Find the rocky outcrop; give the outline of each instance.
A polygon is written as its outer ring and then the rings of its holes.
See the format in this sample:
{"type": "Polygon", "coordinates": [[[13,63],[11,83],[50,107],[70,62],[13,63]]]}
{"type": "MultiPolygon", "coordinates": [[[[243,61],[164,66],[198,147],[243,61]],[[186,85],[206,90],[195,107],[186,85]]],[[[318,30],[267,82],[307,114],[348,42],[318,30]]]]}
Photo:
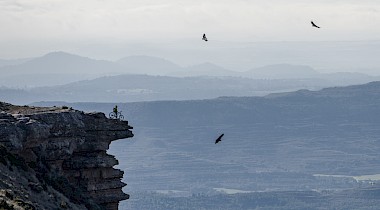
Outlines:
{"type": "Polygon", "coordinates": [[[112,167],[119,163],[114,157],[106,153],[111,141],[128,138],[133,136],[131,131],[132,127],[128,125],[128,121],[123,121],[106,118],[103,113],[86,113],[66,107],[54,107],[50,108],[15,106],[8,104],[0,103],[0,145],[4,146],[9,154],[15,155],[24,161],[27,167],[38,180],[41,185],[50,186],[61,193],[76,205],[84,205],[90,209],[117,209],[119,201],[128,199],[129,195],[123,193],[122,189],[126,184],[122,183],[123,172],[112,167]]]}

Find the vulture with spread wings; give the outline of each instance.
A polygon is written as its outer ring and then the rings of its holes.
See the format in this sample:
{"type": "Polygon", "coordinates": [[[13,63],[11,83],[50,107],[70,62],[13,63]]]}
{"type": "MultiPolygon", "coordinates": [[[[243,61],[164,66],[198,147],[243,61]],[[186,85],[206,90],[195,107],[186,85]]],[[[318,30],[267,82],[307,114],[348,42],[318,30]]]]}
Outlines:
{"type": "Polygon", "coordinates": [[[215,144],[219,143],[221,140],[221,139],[224,135],[225,134],[221,134],[215,141],[215,144]]]}
{"type": "Polygon", "coordinates": [[[316,25],[313,21],[311,21],[312,27],[320,28],[320,27],[316,25]]]}

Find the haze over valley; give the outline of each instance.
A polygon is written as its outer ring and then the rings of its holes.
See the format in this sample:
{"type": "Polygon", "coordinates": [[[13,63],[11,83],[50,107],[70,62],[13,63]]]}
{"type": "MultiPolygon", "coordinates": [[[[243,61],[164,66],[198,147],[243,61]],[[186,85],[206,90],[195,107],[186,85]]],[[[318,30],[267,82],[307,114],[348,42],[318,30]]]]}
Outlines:
{"type": "Polygon", "coordinates": [[[163,58],[148,56],[130,56],[114,61],[98,60],[62,52],[53,52],[43,56],[34,58],[14,60],[3,60],[0,69],[3,73],[1,79],[0,96],[6,101],[17,104],[26,104],[41,101],[94,102],[128,102],[166,100],[176,100],[209,99],[224,96],[262,96],[270,93],[292,91],[301,89],[318,90],[325,87],[361,84],[378,80],[379,76],[360,73],[360,69],[355,69],[359,72],[336,72],[322,73],[310,66],[291,64],[273,64],[246,70],[236,71],[208,62],[187,66],[182,66],[163,58]]]}
{"type": "Polygon", "coordinates": [[[378,210],[380,205],[380,30],[380,0],[316,0],[310,1],[288,0],[234,0],[143,0],[87,1],[65,0],[2,0],[0,4],[0,157],[0,209],[125,209],[186,210],[194,209],[221,210],[259,209],[278,210],[331,209],[378,210]]]}
{"type": "MultiPolygon", "coordinates": [[[[329,88],[318,91],[303,90],[289,93],[273,94],[263,97],[225,97],[208,100],[173,101],[118,103],[119,109],[134,127],[135,136],[133,141],[117,141],[111,145],[109,153],[116,155],[120,161],[119,167],[127,172],[123,180],[129,183],[125,191],[138,197],[120,204],[126,208],[137,208],[148,203],[159,209],[165,207],[151,201],[165,199],[174,210],[184,205],[191,209],[198,205],[205,205],[213,199],[221,199],[224,195],[228,201],[212,205],[209,209],[229,209],[228,205],[241,205],[268,206],[272,208],[278,205],[280,209],[309,208],[325,208],[329,205],[351,209],[368,209],[372,205],[378,205],[378,201],[370,199],[379,197],[378,174],[380,169],[377,163],[380,159],[378,152],[380,131],[377,126],[379,122],[380,82],[374,82],[369,84],[337,88],[329,88]],[[221,132],[226,134],[219,144],[215,145],[214,140],[221,132]],[[329,199],[327,203],[308,199],[309,192],[313,199],[329,199]],[[194,205],[190,205],[180,197],[194,201],[194,205]],[[275,198],[279,203],[269,201],[275,198]],[[260,197],[263,203],[257,203],[260,197]],[[350,200],[352,205],[345,205],[350,200]],[[375,203],[362,204],[366,201],[375,203]]],[[[108,114],[115,103],[73,103],[45,102],[32,104],[36,106],[66,106],[85,111],[100,111],[108,114]]]]}
{"type": "Polygon", "coordinates": [[[0,61],[0,68],[2,72],[0,94],[1,100],[22,105],[73,108],[87,112],[100,111],[108,117],[115,105],[134,128],[133,140],[122,140],[112,143],[108,152],[119,160],[118,168],[126,172],[123,179],[129,185],[123,189],[132,198],[119,204],[119,209],[139,209],[143,208],[164,209],[195,209],[207,207],[207,209],[245,209],[267,207],[271,209],[315,209],[333,206],[346,209],[369,209],[373,206],[378,206],[380,171],[378,164],[379,135],[378,122],[380,95],[379,75],[376,71],[363,68],[333,70],[317,69],[307,65],[283,63],[275,63],[238,71],[209,62],[183,66],[164,58],[151,56],[128,56],[115,61],[99,60],[63,52],[52,52],[40,57],[0,61]],[[217,144],[213,142],[221,133],[225,134],[222,141],[217,144]],[[214,202],[221,199],[225,202],[214,202]]]}

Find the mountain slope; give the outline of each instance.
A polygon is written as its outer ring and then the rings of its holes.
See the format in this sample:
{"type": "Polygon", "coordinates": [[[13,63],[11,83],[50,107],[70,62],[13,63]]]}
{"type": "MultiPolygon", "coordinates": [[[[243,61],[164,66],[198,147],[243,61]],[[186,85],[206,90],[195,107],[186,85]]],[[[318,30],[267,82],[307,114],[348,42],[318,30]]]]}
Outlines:
{"type": "MultiPolygon", "coordinates": [[[[319,81],[321,83],[316,86],[327,87],[323,84],[338,85],[347,85],[364,83],[376,80],[379,78],[357,73],[346,73],[322,74],[307,66],[284,64],[273,65],[256,68],[246,72],[235,72],[211,63],[204,63],[183,68],[176,64],[162,58],[147,56],[130,56],[119,60],[115,62],[92,59],[63,52],[53,52],[40,57],[31,59],[27,59],[7,61],[0,61],[0,72],[2,76],[0,79],[0,86],[22,88],[61,85],[77,81],[96,78],[107,75],[132,74],[165,75],[180,77],[199,76],[222,77],[230,76],[257,79],[304,80],[302,79],[314,80],[312,86],[319,81]]],[[[307,88],[305,86],[297,88],[307,88]]]]}
{"type": "Polygon", "coordinates": [[[33,58],[24,58],[22,59],[0,59],[0,67],[8,66],[13,65],[18,65],[28,61],[32,59],[33,58]]]}
{"type": "Polygon", "coordinates": [[[53,52],[40,57],[36,58],[26,62],[19,65],[6,67],[2,68],[1,70],[3,74],[39,74],[46,73],[50,74],[54,73],[59,74],[67,73],[74,74],[100,74],[118,72],[120,73],[122,68],[109,61],[95,60],[88,58],[63,52],[53,52]]]}
{"type": "Polygon", "coordinates": [[[69,83],[70,82],[106,75],[121,73],[123,72],[123,68],[115,63],[107,61],[95,60],[88,58],[62,52],[53,52],[40,57],[35,58],[17,65],[7,66],[1,67],[0,70],[2,76],[0,80],[1,85],[11,87],[38,86],[43,86],[69,83]]]}
{"type": "MultiPolygon", "coordinates": [[[[127,168],[130,173],[128,177],[129,187],[132,191],[172,190],[190,194],[200,192],[209,193],[216,189],[248,191],[310,190],[317,191],[335,189],[339,190],[366,186],[371,187],[371,182],[366,180],[365,175],[378,174],[380,170],[378,163],[380,159],[378,151],[380,147],[379,137],[380,111],[380,81],[363,85],[324,89],[320,91],[312,91],[302,90],[288,93],[271,95],[266,97],[226,97],[209,100],[141,102],[121,104],[117,104],[125,117],[134,125],[135,141],[129,144],[115,142],[111,147],[110,152],[120,159],[120,168],[127,168]],[[225,134],[221,142],[215,146],[214,141],[221,133],[225,134]]],[[[65,105],[89,111],[101,111],[108,114],[116,103],[70,103],[65,105]]],[[[60,105],[63,103],[54,102],[37,104],[40,105],[60,105]]]]}
{"type": "MultiPolygon", "coordinates": [[[[277,124],[296,123],[302,123],[308,121],[311,123],[332,123],[348,121],[352,123],[357,122],[376,122],[380,123],[380,119],[377,117],[380,112],[380,82],[372,82],[367,84],[343,87],[328,88],[318,91],[301,90],[293,92],[273,94],[263,97],[223,97],[215,99],[180,101],[163,101],[141,102],[127,103],[121,105],[129,117],[135,120],[134,124],[144,126],[152,126],[159,123],[163,126],[179,126],[219,125],[231,122],[235,125],[241,125],[261,123],[273,123],[277,124]],[[161,120],[165,117],[165,121],[161,120]]],[[[109,111],[111,106],[112,102],[109,106],[109,111]]],[[[86,107],[80,107],[82,110],[86,107]]]]}
{"type": "Polygon", "coordinates": [[[316,71],[312,68],[308,66],[301,65],[281,64],[278,64],[274,65],[270,65],[258,68],[255,68],[243,73],[244,76],[250,77],[258,79],[291,79],[310,78],[314,78],[320,75],[320,73],[316,71]]]}
{"type": "Polygon", "coordinates": [[[148,56],[130,56],[121,59],[115,62],[117,63],[125,67],[125,68],[129,73],[138,74],[160,75],[164,75],[170,72],[176,72],[180,71],[182,67],[165,59],[156,57],[148,56]]]}
{"type": "Polygon", "coordinates": [[[184,77],[205,76],[209,76],[218,77],[223,76],[221,77],[232,76],[237,76],[240,74],[237,72],[231,71],[217,65],[210,63],[204,63],[196,65],[195,65],[184,68],[183,71],[172,72],[167,75],[174,76],[184,77]]]}
{"type": "Polygon", "coordinates": [[[222,96],[248,96],[265,95],[269,93],[295,90],[302,88],[317,89],[332,85],[320,80],[274,80],[270,81],[266,80],[255,80],[246,78],[230,77],[187,77],[183,78],[163,76],[135,75],[118,75],[114,76],[103,77],[91,80],[85,80],[58,86],[34,88],[27,91],[31,97],[25,98],[17,95],[9,95],[10,89],[0,90],[0,96],[11,102],[20,104],[29,103],[36,101],[56,101],[81,102],[91,101],[94,102],[129,102],[144,101],[167,100],[180,100],[203,99],[215,98],[222,96]],[[28,99],[35,97],[33,101],[28,99]]]}

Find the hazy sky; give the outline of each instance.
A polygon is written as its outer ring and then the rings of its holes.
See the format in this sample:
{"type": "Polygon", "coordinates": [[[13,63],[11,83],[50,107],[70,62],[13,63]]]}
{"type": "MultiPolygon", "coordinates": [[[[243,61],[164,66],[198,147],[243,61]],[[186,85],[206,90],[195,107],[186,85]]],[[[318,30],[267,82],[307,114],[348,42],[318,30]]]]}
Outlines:
{"type": "Polygon", "coordinates": [[[349,40],[380,40],[380,0],[238,0],[0,0],[0,58],[9,58],[30,56],[53,50],[69,50],[76,51],[83,46],[96,44],[103,45],[114,45],[118,43],[148,43],[173,42],[183,40],[199,40],[202,33],[207,33],[210,40],[216,41],[247,42],[276,41],[326,41],[349,40]],[[321,29],[315,29],[310,26],[310,19],[320,25],[321,29]]]}

